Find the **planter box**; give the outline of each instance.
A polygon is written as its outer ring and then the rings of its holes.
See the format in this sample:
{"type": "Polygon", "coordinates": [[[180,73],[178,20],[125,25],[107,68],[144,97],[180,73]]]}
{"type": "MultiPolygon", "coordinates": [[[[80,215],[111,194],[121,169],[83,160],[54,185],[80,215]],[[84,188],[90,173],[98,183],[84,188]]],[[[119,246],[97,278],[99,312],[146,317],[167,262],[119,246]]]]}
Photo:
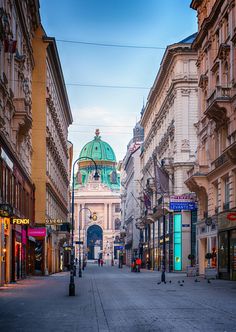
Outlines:
{"type": "Polygon", "coordinates": [[[216,279],[217,277],[217,269],[215,268],[205,268],[205,278],[208,279],[216,279]]]}
{"type": "Polygon", "coordinates": [[[187,266],[187,277],[196,277],[197,275],[197,267],[196,266],[192,267],[191,266],[187,266]]]}

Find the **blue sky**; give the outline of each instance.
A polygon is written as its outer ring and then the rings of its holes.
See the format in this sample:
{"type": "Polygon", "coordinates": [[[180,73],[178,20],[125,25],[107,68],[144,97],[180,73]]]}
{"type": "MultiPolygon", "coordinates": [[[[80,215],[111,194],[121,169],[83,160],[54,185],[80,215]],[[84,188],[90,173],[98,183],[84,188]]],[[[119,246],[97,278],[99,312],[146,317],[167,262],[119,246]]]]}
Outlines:
{"type": "Polygon", "coordinates": [[[146,100],[149,89],[123,89],[92,87],[72,86],[71,83],[137,87],[151,88],[157,73],[165,49],[148,49],[105,47],[66,42],[64,41],[79,41],[108,44],[129,45],[154,46],[164,48],[168,45],[179,41],[197,31],[196,12],[189,8],[190,0],[40,0],[40,9],[42,22],[48,36],[58,39],[57,44],[63,70],[74,121],[69,131],[69,138],[74,145],[74,158],[78,157],[80,151],[84,144],[93,139],[96,127],[100,129],[102,139],[108,142],[113,148],[119,161],[124,158],[127,145],[132,136],[132,129],[139,117],[142,106],[146,100]]]}

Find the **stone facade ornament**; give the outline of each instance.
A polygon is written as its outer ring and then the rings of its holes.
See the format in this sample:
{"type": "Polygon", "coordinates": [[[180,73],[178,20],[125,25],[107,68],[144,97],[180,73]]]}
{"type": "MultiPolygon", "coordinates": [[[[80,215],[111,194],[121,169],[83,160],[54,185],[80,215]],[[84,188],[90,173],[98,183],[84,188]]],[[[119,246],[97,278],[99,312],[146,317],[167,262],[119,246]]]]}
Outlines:
{"type": "Polygon", "coordinates": [[[188,139],[185,139],[181,141],[181,151],[189,151],[190,149],[190,143],[188,139]]]}

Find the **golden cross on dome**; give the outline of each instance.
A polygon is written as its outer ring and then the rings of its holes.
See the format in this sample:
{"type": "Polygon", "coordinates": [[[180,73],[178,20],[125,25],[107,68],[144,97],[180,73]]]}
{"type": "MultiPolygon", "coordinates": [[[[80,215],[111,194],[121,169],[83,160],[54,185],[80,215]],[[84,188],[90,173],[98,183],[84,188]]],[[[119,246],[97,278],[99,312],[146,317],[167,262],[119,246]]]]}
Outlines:
{"type": "Polygon", "coordinates": [[[95,134],[97,137],[101,134],[100,133],[99,129],[96,129],[95,134]]]}

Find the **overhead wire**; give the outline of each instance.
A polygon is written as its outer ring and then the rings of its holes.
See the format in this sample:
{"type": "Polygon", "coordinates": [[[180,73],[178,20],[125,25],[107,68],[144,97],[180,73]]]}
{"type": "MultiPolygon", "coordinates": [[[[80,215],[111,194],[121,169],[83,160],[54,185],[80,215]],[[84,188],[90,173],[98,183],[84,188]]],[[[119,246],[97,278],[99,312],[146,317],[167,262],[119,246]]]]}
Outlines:
{"type": "MultiPolygon", "coordinates": [[[[77,44],[93,46],[107,47],[124,48],[143,49],[166,50],[166,47],[158,46],[154,46],[136,45],[123,44],[109,43],[90,42],[86,41],[74,40],[63,39],[55,38],[55,41],[58,42],[66,43],[77,44]]],[[[39,39],[41,39],[40,37],[39,39]]]]}

